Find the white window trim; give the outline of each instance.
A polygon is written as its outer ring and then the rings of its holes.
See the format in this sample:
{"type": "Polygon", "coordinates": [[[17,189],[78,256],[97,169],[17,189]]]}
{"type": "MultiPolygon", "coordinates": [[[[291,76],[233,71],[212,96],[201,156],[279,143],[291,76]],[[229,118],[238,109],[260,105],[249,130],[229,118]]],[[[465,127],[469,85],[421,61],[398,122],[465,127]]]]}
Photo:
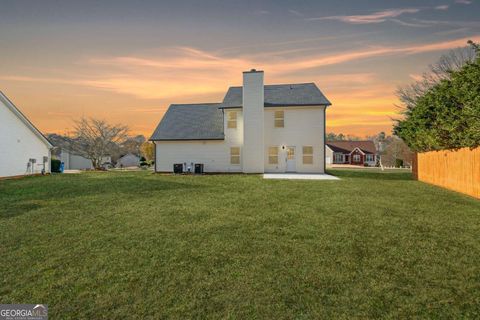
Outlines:
{"type": "Polygon", "coordinates": [[[302,163],[304,165],[314,165],[314,147],[312,145],[308,145],[306,146],[302,146],[302,163]],[[312,149],[312,153],[307,153],[307,154],[303,152],[304,151],[304,147],[308,147],[312,149]],[[311,157],[311,163],[305,163],[305,156],[310,157],[311,157]]]}
{"type": "Polygon", "coordinates": [[[229,110],[231,111],[227,111],[226,118],[227,118],[227,122],[226,127],[227,129],[231,129],[233,130],[238,128],[238,112],[235,110],[229,110]],[[235,113],[235,119],[230,119],[230,115],[231,113],[235,113]],[[229,127],[229,122],[233,122],[235,123],[235,127],[229,127]]]}
{"type": "Polygon", "coordinates": [[[274,110],[273,115],[274,115],[273,119],[274,117],[274,128],[284,128],[285,126],[285,111],[283,110],[274,110]],[[279,127],[276,126],[276,121],[278,120],[282,120],[283,122],[283,126],[279,127]],[[276,112],[280,112],[278,111],[282,112],[283,116],[282,118],[277,118],[276,116],[276,112]]]}
{"type": "Polygon", "coordinates": [[[354,151],[355,153],[355,150],[357,150],[364,155],[366,154],[360,149],[361,148],[355,147],[350,153],[351,155],[354,151]]]}
{"type": "Polygon", "coordinates": [[[267,152],[268,164],[271,165],[278,165],[280,161],[279,157],[280,153],[280,147],[278,146],[270,146],[268,147],[267,148],[267,152]],[[277,162],[275,163],[270,163],[270,156],[276,156],[270,154],[270,148],[277,148],[277,154],[276,152],[277,162]]]}
{"type": "Polygon", "coordinates": [[[345,154],[339,153],[334,153],[333,159],[334,163],[338,163],[339,162],[336,157],[337,156],[341,156],[341,162],[344,163],[345,161],[345,154]]]}

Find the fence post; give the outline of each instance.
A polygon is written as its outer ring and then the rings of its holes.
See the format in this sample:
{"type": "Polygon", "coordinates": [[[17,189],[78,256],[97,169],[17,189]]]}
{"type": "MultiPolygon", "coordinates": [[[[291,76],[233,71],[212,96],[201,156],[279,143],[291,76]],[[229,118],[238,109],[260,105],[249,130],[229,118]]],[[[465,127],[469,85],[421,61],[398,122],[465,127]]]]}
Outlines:
{"type": "Polygon", "coordinates": [[[418,154],[415,152],[412,159],[412,177],[414,180],[418,180],[418,154]]]}

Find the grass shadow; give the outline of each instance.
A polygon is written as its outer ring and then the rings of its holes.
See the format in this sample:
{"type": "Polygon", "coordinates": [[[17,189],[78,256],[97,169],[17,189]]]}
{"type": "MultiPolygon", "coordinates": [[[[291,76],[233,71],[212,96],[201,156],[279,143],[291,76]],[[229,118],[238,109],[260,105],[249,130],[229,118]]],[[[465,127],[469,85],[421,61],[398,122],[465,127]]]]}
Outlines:
{"type": "Polygon", "coordinates": [[[42,179],[26,179],[14,181],[10,184],[4,184],[1,189],[0,202],[0,219],[7,219],[19,216],[41,208],[43,199],[48,199],[60,202],[74,202],[81,198],[103,201],[114,196],[119,196],[127,200],[132,198],[156,196],[160,193],[170,194],[177,191],[187,193],[192,189],[201,188],[208,188],[197,181],[171,179],[167,177],[162,177],[147,175],[130,174],[110,176],[92,173],[93,174],[69,175],[64,175],[42,179]]]}
{"type": "Polygon", "coordinates": [[[329,169],[326,173],[336,176],[340,178],[368,179],[375,180],[412,180],[412,176],[410,172],[375,171],[370,171],[367,169],[362,170],[360,169],[356,170],[334,169],[329,169]]]}

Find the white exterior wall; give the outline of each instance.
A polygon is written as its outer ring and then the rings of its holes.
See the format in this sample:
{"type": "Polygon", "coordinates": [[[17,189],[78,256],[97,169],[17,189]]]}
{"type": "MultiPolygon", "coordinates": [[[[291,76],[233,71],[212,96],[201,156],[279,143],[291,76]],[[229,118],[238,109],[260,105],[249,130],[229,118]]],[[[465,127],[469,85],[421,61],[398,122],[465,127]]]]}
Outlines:
{"type": "Polygon", "coordinates": [[[241,108],[225,109],[224,126],[225,140],[174,141],[155,141],[156,149],[156,171],[161,172],[173,172],[173,164],[178,163],[186,164],[187,166],[191,166],[196,163],[200,163],[204,164],[204,172],[242,172],[243,152],[243,114],[241,108]],[[240,147],[240,165],[230,164],[230,147],[240,147]],[[237,113],[237,128],[227,128],[227,121],[228,117],[227,113],[234,111],[237,113]]]}
{"type": "Polygon", "coordinates": [[[135,167],[140,165],[140,159],[138,156],[131,154],[127,154],[118,160],[116,167],[135,167]]]}
{"type": "Polygon", "coordinates": [[[327,146],[325,146],[325,150],[326,158],[325,160],[327,165],[331,165],[333,163],[334,155],[333,151],[327,146]]]}
{"type": "Polygon", "coordinates": [[[173,172],[173,164],[180,163],[190,166],[192,171],[194,170],[193,164],[200,163],[204,164],[204,172],[241,172],[241,165],[230,165],[230,147],[225,141],[219,140],[200,140],[198,141],[155,141],[156,149],[156,159],[155,170],[158,172],[173,172]]]}
{"type": "MultiPolygon", "coordinates": [[[[64,163],[64,170],[90,170],[94,169],[93,165],[91,160],[85,157],[79,155],[73,154],[67,151],[62,151],[60,157],[60,161],[64,163]]],[[[111,163],[111,156],[107,156],[102,158],[101,164],[107,163],[111,163]]]]}
{"type": "Polygon", "coordinates": [[[313,107],[293,107],[279,108],[265,107],[264,131],[265,133],[265,145],[264,149],[265,159],[264,163],[265,167],[265,172],[286,172],[286,148],[282,151],[282,147],[295,146],[296,172],[311,173],[324,173],[324,167],[324,107],[315,106],[313,107]],[[279,160],[277,165],[268,164],[268,149],[271,145],[280,147],[279,160]],[[303,146],[313,146],[313,164],[303,164],[303,146]],[[284,110],[284,128],[278,128],[274,127],[274,110],[284,110]]]}
{"type": "Polygon", "coordinates": [[[264,147],[263,143],[264,139],[264,94],[263,71],[251,71],[243,73],[243,108],[244,126],[243,130],[244,142],[242,162],[243,172],[248,173],[264,173],[264,147]]]}
{"type": "MultiPolygon", "coordinates": [[[[324,107],[313,106],[315,107],[294,107],[278,108],[266,107],[264,113],[264,140],[261,144],[262,154],[262,172],[286,172],[286,150],[282,150],[281,146],[296,146],[296,172],[313,173],[324,173],[324,107]],[[268,165],[268,146],[280,146],[279,165],[268,165]],[[307,165],[303,164],[302,146],[313,146],[313,165],[307,165]],[[274,110],[284,110],[284,128],[278,128],[274,127],[274,110]]],[[[224,126],[225,140],[177,141],[156,141],[156,172],[172,172],[174,163],[186,163],[187,167],[197,163],[204,163],[204,172],[249,172],[244,170],[246,147],[243,143],[244,131],[248,126],[244,126],[244,122],[242,109],[225,109],[224,126]],[[230,147],[241,147],[241,165],[230,165],[230,147]],[[237,111],[237,128],[233,129],[227,128],[228,111],[237,111]]]]}
{"type": "Polygon", "coordinates": [[[40,173],[44,167],[43,162],[43,156],[49,157],[45,165],[45,169],[48,174],[50,171],[50,148],[21,120],[7,107],[0,101],[0,150],[2,150],[2,155],[0,158],[0,177],[16,176],[35,173],[34,174],[40,173]],[[32,169],[27,167],[30,158],[37,160],[32,169]]]}
{"type": "Polygon", "coordinates": [[[93,169],[93,165],[91,160],[79,155],[72,154],[68,152],[63,151],[61,154],[61,160],[64,164],[64,169],[67,170],[82,170],[93,169]]]}

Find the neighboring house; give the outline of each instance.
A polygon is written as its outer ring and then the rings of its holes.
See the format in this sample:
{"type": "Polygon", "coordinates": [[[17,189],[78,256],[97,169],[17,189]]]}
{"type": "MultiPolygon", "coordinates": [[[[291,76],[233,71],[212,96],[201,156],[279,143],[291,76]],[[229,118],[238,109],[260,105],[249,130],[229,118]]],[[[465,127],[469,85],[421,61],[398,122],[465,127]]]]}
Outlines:
{"type": "Polygon", "coordinates": [[[140,158],[136,155],[130,153],[128,154],[127,154],[118,159],[117,164],[116,162],[116,167],[119,168],[134,167],[138,167],[140,164],[140,158]]]}
{"type": "Polygon", "coordinates": [[[0,148],[2,155],[0,158],[0,177],[8,177],[32,174],[49,173],[50,169],[51,148],[53,147],[43,134],[29,121],[9,99],[0,91],[0,148]]]}
{"type": "MultiPolygon", "coordinates": [[[[92,162],[92,160],[80,155],[73,153],[70,151],[62,149],[60,156],[60,160],[64,165],[64,170],[90,170],[94,169],[92,162]]],[[[111,163],[111,158],[112,157],[108,156],[103,157],[101,162],[102,166],[111,163]]]]}
{"type": "Polygon", "coordinates": [[[343,164],[375,166],[377,161],[377,152],[373,141],[327,141],[326,146],[326,164],[343,164]]]}
{"type": "Polygon", "coordinates": [[[331,104],[314,83],[271,85],[264,85],[264,71],[251,70],[243,73],[243,87],[229,87],[222,103],[178,104],[171,105],[154,132],[150,140],[155,143],[155,172],[172,172],[175,164],[184,170],[194,170],[195,164],[203,165],[203,172],[242,172],[246,173],[287,172],[324,173],[324,160],[325,110],[331,104]]]}

